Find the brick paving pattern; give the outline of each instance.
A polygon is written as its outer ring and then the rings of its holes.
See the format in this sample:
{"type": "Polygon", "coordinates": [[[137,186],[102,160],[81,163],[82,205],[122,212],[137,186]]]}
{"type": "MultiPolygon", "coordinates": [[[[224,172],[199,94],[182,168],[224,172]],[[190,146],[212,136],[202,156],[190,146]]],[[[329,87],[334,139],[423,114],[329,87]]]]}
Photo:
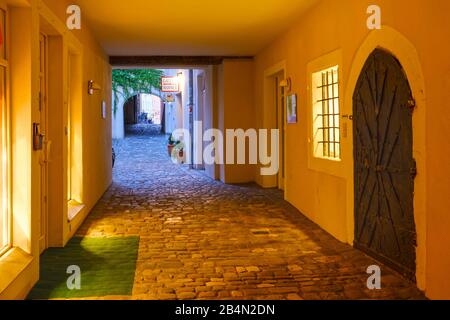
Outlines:
{"type": "Polygon", "coordinates": [[[325,232],[282,199],[281,193],[274,190],[265,190],[253,185],[227,185],[211,180],[202,172],[189,170],[187,167],[173,164],[167,154],[165,136],[140,136],[129,136],[121,142],[115,142],[117,157],[114,173],[114,183],[99,202],[78,232],[78,236],[106,236],[139,235],[140,239],[138,258],[132,299],[361,299],[422,299],[423,295],[416,289],[415,285],[405,280],[396,273],[348,245],[341,243],[325,232]],[[382,266],[382,290],[368,290],[366,284],[368,278],[367,267],[374,264],[382,266]]]}

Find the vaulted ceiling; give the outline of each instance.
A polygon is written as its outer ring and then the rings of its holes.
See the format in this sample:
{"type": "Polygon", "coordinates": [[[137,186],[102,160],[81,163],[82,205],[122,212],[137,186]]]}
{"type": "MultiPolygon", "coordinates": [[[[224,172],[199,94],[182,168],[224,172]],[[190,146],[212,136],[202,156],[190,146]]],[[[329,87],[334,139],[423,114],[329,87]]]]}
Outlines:
{"type": "Polygon", "coordinates": [[[82,17],[87,20],[101,44],[109,55],[254,55],[266,46],[285,30],[318,0],[120,0],[78,0],[82,13],[82,17]]]}

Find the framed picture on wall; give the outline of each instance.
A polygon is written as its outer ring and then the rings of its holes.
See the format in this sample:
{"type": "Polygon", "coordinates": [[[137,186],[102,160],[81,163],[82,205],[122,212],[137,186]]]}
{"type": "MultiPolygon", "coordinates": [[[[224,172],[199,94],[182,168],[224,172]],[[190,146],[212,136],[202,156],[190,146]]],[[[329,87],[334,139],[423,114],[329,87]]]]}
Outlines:
{"type": "Polygon", "coordinates": [[[287,105],[287,123],[290,124],[296,124],[297,122],[297,95],[295,94],[291,94],[293,95],[288,95],[286,99],[287,105]]]}

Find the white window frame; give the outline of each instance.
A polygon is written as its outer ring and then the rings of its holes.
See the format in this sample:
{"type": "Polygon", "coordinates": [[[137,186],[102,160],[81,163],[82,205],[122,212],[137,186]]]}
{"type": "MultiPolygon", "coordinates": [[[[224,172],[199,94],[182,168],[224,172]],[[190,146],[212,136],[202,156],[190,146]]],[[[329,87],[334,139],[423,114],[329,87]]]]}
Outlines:
{"type": "Polygon", "coordinates": [[[10,192],[11,188],[10,169],[9,163],[11,163],[10,142],[10,117],[9,72],[9,64],[8,60],[9,56],[9,16],[7,6],[3,4],[0,4],[0,9],[5,12],[5,24],[4,37],[3,41],[6,46],[5,54],[5,58],[0,58],[0,67],[5,69],[5,98],[5,105],[2,111],[2,120],[1,127],[3,140],[0,146],[4,148],[3,153],[7,156],[3,159],[0,159],[0,168],[1,172],[0,179],[3,179],[2,184],[3,190],[0,190],[0,194],[3,198],[2,202],[3,206],[0,208],[0,212],[3,216],[3,221],[6,225],[0,226],[7,232],[3,236],[6,240],[6,244],[4,247],[0,247],[0,257],[10,250],[12,247],[12,218],[10,204],[10,192]]]}
{"type": "Polygon", "coordinates": [[[344,93],[343,89],[344,85],[342,50],[337,50],[322,56],[308,63],[307,68],[307,77],[308,91],[307,108],[308,112],[307,116],[308,128],[308,168],[311,170],[339,177],[345,177],[345,171],[343,153],[342,114],[344,103],[343,99],[344,93]],[[314,111],[315,99],[313,84],[313,75],[317,73],[334,67],[338,67],[339,77],[338,85],[339,91],[339,107],[340,113],[339,120],[340,152],[339,158],[317,156],[315,149],[316,149],[315,132],[314,119],[315,115],[314,111]]]}
{"type": "Polygon", "coordinates": [[[313,134],[312,138],[314,146],[313,157],[320,158],[336,161],[341,161],[340,130],[340,107],[339,92],[340,70],[338,65],[326,69],[320,70],[312,74],[312,102],[313,128],[313,134]]]}

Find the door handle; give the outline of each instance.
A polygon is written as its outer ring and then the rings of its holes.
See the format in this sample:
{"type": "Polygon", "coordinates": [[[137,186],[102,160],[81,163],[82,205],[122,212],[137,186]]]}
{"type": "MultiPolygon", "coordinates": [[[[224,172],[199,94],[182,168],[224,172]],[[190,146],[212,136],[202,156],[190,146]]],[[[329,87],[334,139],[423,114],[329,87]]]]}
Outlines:
{"type": "Polygon", "coordinates": [[[342,118],[347,119],[351,121],[353,120],[353,115],[343,115],[342,118]]]}

